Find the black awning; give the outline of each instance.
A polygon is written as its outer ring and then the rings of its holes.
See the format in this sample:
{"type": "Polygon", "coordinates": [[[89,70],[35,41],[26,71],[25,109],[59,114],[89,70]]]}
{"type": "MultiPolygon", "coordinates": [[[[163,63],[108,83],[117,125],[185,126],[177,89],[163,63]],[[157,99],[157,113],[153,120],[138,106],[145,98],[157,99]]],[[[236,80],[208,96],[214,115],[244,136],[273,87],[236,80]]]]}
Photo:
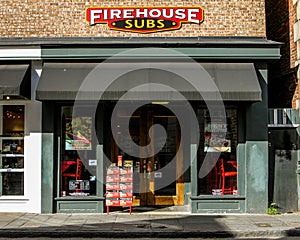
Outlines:
{"type": "Polygon", "coordinates": [[[4,96],[13,96],[17,97],[30,98],[30,79],[29,75],[27,75],[29,67],[29,64],[9,64],[7,65],[0,65],[0,96],[1,100],[4,96]]]}
{"type": "Polygon", "coordinates": [[[178,100],[178,95],[173,92],[179,91],[187,100],[219,100],[220,95],[224,101],[261,101],[261,90],[254,64],[250,63],[201,63],[190,62],[180,63],[176,62],[134,63],[126,62],[128,63],[102,63],[99,65],[96,63],[45,63],[37,89],[36,96],[37,100],[73,100],[77,97],[82,100],[99,100],[100,96],[104,100],[118,100],[123,94],[128,93],[124,100],[178,100]],[[113,82],[108,88],[104,87],[111,79],[113,82]],[[170,88],[161,87],[156,84],[172,87],[170,88]],[[138,87],[146,84],[149,85],[142,87],[138,87]]]}

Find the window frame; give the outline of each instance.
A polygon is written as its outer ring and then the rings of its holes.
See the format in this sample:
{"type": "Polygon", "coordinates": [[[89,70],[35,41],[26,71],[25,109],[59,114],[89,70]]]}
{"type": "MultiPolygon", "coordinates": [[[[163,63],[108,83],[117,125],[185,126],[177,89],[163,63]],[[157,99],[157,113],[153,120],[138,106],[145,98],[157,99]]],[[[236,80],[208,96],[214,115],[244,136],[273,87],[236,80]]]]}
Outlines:
{"type": "Polygon", "coordinates": [[[26,195],[26,161],[27,159],[25,158],[26,154],[26,142],[25,144],[26,138],[25,139],[26,133],[26,123],[27,109],[27,105],[28,101],[8,100],[10,101],[0,101],[0,134],[1,150],[2,152],[2,141],[5,140],[19,140],[23,141],[23,150],[22,154],[12,154],[8,153],[4,154],[1,152],[1,166],[2,164],[2,157],[24,158],[23,159],[23,168],[9,168],[5,169],[2,165],[0,169],[1,174],[0,179],[0,200],[14,199],[18,200],[19,199],[23,199],[26,195]],[[23,130],[22,135],[24,136],[6,137],[2,136],[3,130],[3,107],[5,106],[22,106],[23,108],[23,130]],[[22,194],[17,195],[11,194],[13,195],[3,195],[3,191],[2,178],[3,178],[2,173],[23,173],[22,180],[21,184],[22,190],[21,189],[22,194]]]}
{"type": "MultiPolygon", "coordinates": [[[[240,136],[239,137],[240,132],[239,123],[239,109],[238,105],[226,104],[225,105],[226,118],[231,118],[231,120],[235,117],[235,138],[230,137],[231,143],[231,153],[227,156],[231,155],[226,159],[231,159],[233,155],[236,161],[237,169],[236,168],[237,173],[236,178],[235,190],[234,194],[227,194],[223,195],[218,194],[214,195],[212,190],[209,194],[207,189],[205,192],[202,188],[207,188],[207,180],[208,179],[202,180],[197,177],[197,196],[216,198],[226,198],[230,196],[234,196],[235,195],[240,196],[241,193],[240,188],[240,182],[239,184],[241,174],[240,167],[240,163],[238,155],[238,147],[240,136]],[[229,115],[227,111],[235,111],[229,115]],[[232,117],[229,116],[233,115],[232,117]]],[[[200,140],[198,149],[197,154],[197,163],[198,161],[197,168],[197,175],[200,170],[203,162],[204,157],[208,154],[214,155],[215,154],[205,151],[205,127],[206,119],[205,112],[208,110],[206,106],[202,105],[196,108],[197,114],[200,130],[200,140]]],[[[217,161],[221,160],[223,152],[222,152],[217,161]]],[[[211,173],[215,169],[215,165],[210,172],[211,173]]],[[[208,175],[204,178],[208,178],[209,173],[208,175]]],[[[232,133],[229,134],[232,135],[232,133]]]]}

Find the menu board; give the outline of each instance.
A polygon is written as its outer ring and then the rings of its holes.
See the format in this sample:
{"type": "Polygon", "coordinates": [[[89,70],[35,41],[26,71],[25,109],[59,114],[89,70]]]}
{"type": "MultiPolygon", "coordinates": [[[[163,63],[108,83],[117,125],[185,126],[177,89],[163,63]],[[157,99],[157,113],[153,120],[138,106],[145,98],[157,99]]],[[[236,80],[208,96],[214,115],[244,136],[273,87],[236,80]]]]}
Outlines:
{"type": "Polygon", "coordinates": [[[65,141],[65,150],[91,150],[92,148],[92,118],[90,117],[77,117],[75,118],[66,118],[66,122],[65,141]]]}
{"type": "Polygon", "coordinates": [[[74,190],[79,191],[86,191],[90,190],[89,180],[70,180],[69,183],[69,190],[76,191],[74,190]]]}
{"type": "Polygon", "coordinates": [[[106,178],[106,200],[107,214],[109,214],[109,207],[121,206],[124,207],[130,207],[130,215],[132,212],[132,208],[133,186],[133,168],[131,160],[124,160],[123,165],[121,166],[117,166],[113,164],[108,168],[106,178]]]}

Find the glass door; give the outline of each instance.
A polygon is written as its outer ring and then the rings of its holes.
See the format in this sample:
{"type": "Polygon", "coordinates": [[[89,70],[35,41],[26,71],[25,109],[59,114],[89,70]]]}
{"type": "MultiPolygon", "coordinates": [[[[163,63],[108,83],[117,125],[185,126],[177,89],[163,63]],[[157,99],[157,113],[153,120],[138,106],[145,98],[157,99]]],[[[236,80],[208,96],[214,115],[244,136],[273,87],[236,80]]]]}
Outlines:
{"type": "Polygon", "coordinates": [[[179,136],[180,132],[178,128],[177,118],[168,112],[154,111],[148,111],[148,127],[158,124],[164,128],[167,134],[166,140],[159,132],[154,130],[153,135],[152,144],[155,152],[158,152],[152,157],[147,159],[147,168],[148,176],[146,186],[148,190],[142,203],[146,205],[183,205],[183,177],[179,173],[182,166],[182,157],[180,153],[177,154],[179,142],[179,136]],[[164,143],[163,148],[161,143],[163,141],[164,143]]]}
{"type": "Polygon", "coordinates": [[[147,105],[135,112],[133,116],[126,116],[125,112],[119,114],[119,117],[130,118],[129,125],[130,139],[124,139],[122,132],[123,126],[116,124],[116,127],[120,128],[118,135],[118,139],[128,144],[121,144],[127,148],[120,150],[114,141],[112,145],[112,162],[117,161],[118,156],[122,156],[123,162],[127,160],[133,160],[134,178],[133,182],[134,194],[133,204],[144,206],[165,205],[183,205],[184,193],[183,187],[182,164],[182,153],[178,152],[180,137],[180,131],[177,120],[173,113],[163,106],[151,105],[147,105]],[[134,157],[131,155],[132,143],[142,146],[150,146],[150,153],[148,158],[134,157]],[[163,127],[167,135],[166,139],[157,128],[150,128],[155,125],[159,125],[163,127]],[[150,139],[149,133],[153,137],[150,139]]]}

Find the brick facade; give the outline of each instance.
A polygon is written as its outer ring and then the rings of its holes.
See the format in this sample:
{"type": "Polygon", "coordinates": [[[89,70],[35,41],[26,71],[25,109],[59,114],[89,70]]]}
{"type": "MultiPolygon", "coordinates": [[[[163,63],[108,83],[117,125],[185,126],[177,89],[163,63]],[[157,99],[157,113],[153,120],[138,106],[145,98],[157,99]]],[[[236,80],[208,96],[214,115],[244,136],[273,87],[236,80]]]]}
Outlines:
{"type": "Polygon", "coordinates": [[[6,0],[2,0],[0,4],[0,21],[1,37],[103,37],[154,36],[182,37],[203,36],[265,36],[265,0],[189,0],[172,1],[152,0],[145,2],[135,0],[112,1],[110,0],[97,1],[87,0],[47,0],[43,1],[29,0],[16,1],[6,0]],[[200,26],[195,24],[184,24],[181,30],[149,34],[145,35],[108,30],[106,25],[89,26],[85,19],[85,11],[86,7],[95,6],[141,6],[141,2],[145,6],[202,6],[205,12],[205,20],[200,26]]]}
{"type": "Polygon", "coordinates": [[[300,21],[300,4],[299,0],[293,0],[293,6],[295,10],[294,22],[292,31],[294,39],[294,41],[296,45],[296,50],[294,51],[293,52],[291,56],[292,57],[292,61],[294,61],[296,67],[297,66],[298,66],[297,77],[297,85],[293,99],[293,108],[299,108],[300,106],[300,94],[299,87],[300,71],[299,67],[300,49],[300,27],[299,29],[300,21]]]}
{"type": "Polygon", "coordinates": [[[281,49],[281,60],[269,65],[269,107],[274,108],[292,107],[294,104],[295,93],[297,81],[296,76],[296,65],[295,67],[297,49],[294,40],[294,32],[293,30],[296,17],[296,11],[292,0],[280,0],[276,1],[272,0],[266,0],[266,12],[267,34],[268,39],[284,43],[281,49]]]}

